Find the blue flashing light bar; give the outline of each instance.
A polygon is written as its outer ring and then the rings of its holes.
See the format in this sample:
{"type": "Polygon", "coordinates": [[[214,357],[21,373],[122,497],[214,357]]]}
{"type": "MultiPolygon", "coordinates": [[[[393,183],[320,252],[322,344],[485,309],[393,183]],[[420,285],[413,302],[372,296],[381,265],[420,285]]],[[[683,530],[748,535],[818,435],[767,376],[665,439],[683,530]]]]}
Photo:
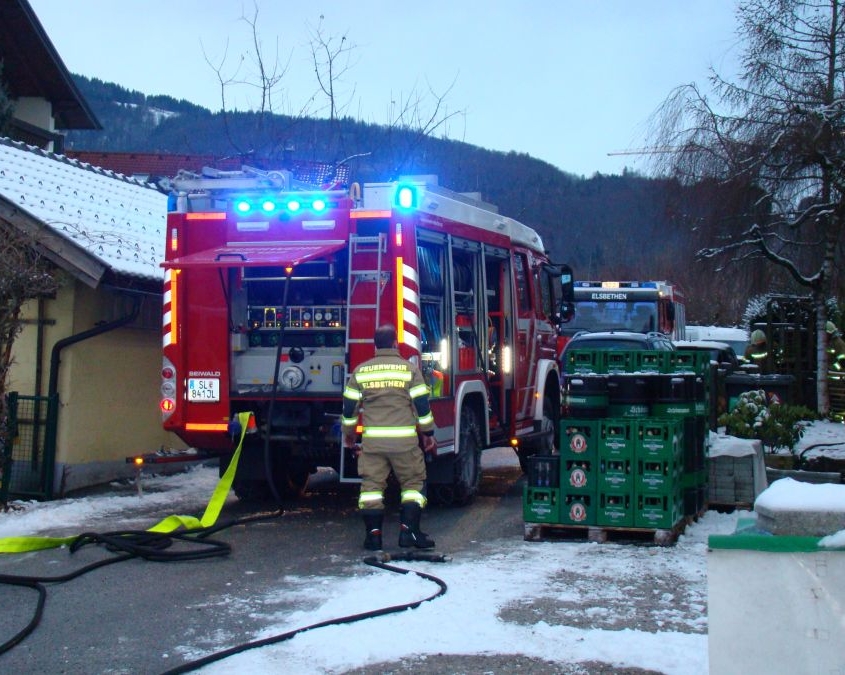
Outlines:
{"type": "Polygon", "coordinates": [[[283,212],[293,214],[305,209],[309,209],[315,213],[322,213],[333,206],[326,198],[319,196],[304,200],[299,198],[285,197],[261,196],[263,197],[242,197],[233,201],[233,210],[240,214],[246,215],[255,212],[267,214],[277,214],[283,212]]]}

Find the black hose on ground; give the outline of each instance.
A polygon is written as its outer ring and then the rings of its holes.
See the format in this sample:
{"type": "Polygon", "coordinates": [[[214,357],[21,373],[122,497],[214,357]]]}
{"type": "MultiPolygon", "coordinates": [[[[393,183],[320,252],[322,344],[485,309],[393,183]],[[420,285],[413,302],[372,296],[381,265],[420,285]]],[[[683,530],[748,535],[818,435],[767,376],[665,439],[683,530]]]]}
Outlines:
{"type": "Polygon", "coordinates": [[[38,592],[38,601],[32,618],[26,626],[8,640],[0,645],[0,655],[8,651],[32,633],[41,621],[46,600],[46,583],[62,583],[79,577],[98,568],[138,557],[155,562],[179,562],[228,555],[231,551],[230,544],[207,538],[212,534],[232,526],[281,516],[280,511],[270,515],[251,516],[208,527],[172,533],[162,533],[146,531],[119,531],[101,534],[93,533],[82,533],[68,547],[70,554],[89,544],[100,544],[110,551],[122,554],[95,562],[63,575],[53,576],[28,576],[0,574],[0,585],[10,585],[31,588],[38,592]],[[183,547],[179,550],[169,550],[175,541],[201,547],[197,550],[183,547]]]}
{"type": "Polygon", "coordinates": [[[843,445],[845,442],[832,442],[828,443],[816,443],[809,446],[802,450],[798,457],[798,463],[800,467],[805,461],[805,456],[807,452],[814,449],[828,447],[834,447],[843,445]]]}
{"type": "Polygon", "coordinates": [[[433,575],[388,564],[392,561],[411,561],[448,562],[449,558],[442,554],[427,552],[410,551],[406,553],[396,554],[386,553],[364,557],[363,562],[368,565],[396,573],[405,574],[413,573],[436,584],[439,590],[424,599],[323,621],[266,638],[241,644],[200,658],[165,671],[162,675],[178,675],[194,671],[199,668],[249,650],[280,643],[305,632],[320,628],[336,625],[348,624],[367,619],[416,608],[422,604],[445,594],[448,588],[446,582],[433,575]]]}

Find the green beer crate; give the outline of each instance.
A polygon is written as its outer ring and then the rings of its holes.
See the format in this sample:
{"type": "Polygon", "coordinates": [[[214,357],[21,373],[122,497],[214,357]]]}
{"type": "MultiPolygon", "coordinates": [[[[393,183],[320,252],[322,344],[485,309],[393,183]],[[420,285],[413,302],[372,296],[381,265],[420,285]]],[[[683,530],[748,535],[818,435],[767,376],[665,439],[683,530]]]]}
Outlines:
{"type": "Polygon", "coordinates": [[[561,467],[559,455],[532,455],[527,458],[527,475],[526,484],[530,487],[553,488],[560,488],[560,483],[561,467]]]}
{"type": "Polygon", "coordinates": [[[564,399],[566,416],[576,419],[594,419],[606,417],[609,401],[609,397],[607,375],[585,374],[570,374],[565,378],[564,389],[564,399]]]}
{"type": "Polygon", "coordinates": [[[596,461],[598,457],[598,436],[599,420],[569,419],[563,419],[560,423],[560,436],[562,445],[560,453],[563,460],[571,458],[582,459],[592,462],[596,461]]]}
{"type": "Polygon", "coordinates": [[[598,473],[595,462],[581,458],[575,459],[569,458],[562,461],[561,487],[566,493],[585,494],[591,494],[596,492],[598,473]]]}
{"type": "Polygon", "coordinates": [[[626,350],[604,350],[601,352],[604,363],[604,372],[609,374],[618,373],[631,373],[635,372],[638,351],[626,350]]]}
{"type": "Polygon", "coordinates": [[[652,418],[637,421],[637,443],[635,447],[635,459],[677,459],[682,456],[684,437],[684,421],[680,419],[668,419],[652,418]]]}
{"type": "Polygon", "coordinates": [[[683,490],[702,486],[708,486],[710,477],[708,469],[701,469],[696,471],[684,471],[681,476],[681,487],[683,490]]]}
{"type": "Polygon", "coordinates": [[[525,522],[546,523],[555,524],[559,523],[560,515],[560,490],[556,488],[547,488],[533,487],[526,485],[523,490],[523,517],[525,522]]]}
{"type": "Polygon", "coordinates": [[[671,366],[672,372],[688,372],[703,375],[708,372],[710,365],[710,352],[694,350],[685,350],[680,348],[668,353],[671,354],[671,366]]]}
{"type": "Polygon", "coordinates": [[[567,351],[566,360],[564,365],[566,374],[601,374],[605,373],[604,367],[603,350],[581,349],[572,349],[567,351]]]}
{"type": "Polygon", "coordinates": [[[599,463],[598,482],[599,491],[611,494],[633,494],[634,486],[634,477],[632,473],[631,460],[619,458],[602,458],[599,463]]]}
{"type": "Polygon", "coordinates": [[[636,462],[635,490],[638,495],[655,493],[664,494],[677,493],[681,487],[682,467],[681,463],[675,460],[639,459],[636,462]]]}
{"type": "Polygon", "coordinates": [[[637,422],[631,419],[610,418],[599,420],[598,454],[600,459],[633,459],[636,440],[636,435],[635,431],[637,422]]]}
{"type": "Polygon", "coordinates": [[[634,523],[634,511],[631,494],[610,494],[600,491],[598,497],[598,507],[596,515],[596,523],[598,526],[621,527],[632,527],[634,523]]]}
{"type": "Polygon", "coordinates": [[[658,373],[662,374],[671,372],[673,364],[671,358],[672,352],[659,350],[642,350],[637,352],[635,372],[652,373],[658,373]]]}
{"type": "Polygon", "coordinates": [[[560,507],[560,523],[568,525],[596,525],[596,509],[597,497],[596,493],[587,494],[585,493],[571,493],[564,490],[562,493],[562,499],[560,507]]]}
{"type": "Polygon", "coordinates": [[[634,526],[643,528],[666,529],[671,529],[680,521],[683,516],[680,501],[676,495],[638,495],[637,504],[634,516],[634,526]]]}

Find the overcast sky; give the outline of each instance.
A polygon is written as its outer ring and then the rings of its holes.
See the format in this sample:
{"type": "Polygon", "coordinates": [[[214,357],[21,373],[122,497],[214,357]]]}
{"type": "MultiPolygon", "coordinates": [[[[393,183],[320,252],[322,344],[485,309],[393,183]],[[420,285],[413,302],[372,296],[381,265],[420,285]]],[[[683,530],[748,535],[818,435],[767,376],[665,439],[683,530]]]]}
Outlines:
{"type": "MultiPolygon", "coordinates": [[[[621,173],[625,167],[646,171],[643,154],[610,154],[644,147],[648,119],[675,86],[691,82],[705,84],[711,66],[726,75],[734,74],[738,55],[734,0],[428,0],[416,3],[397,3],[384,0],[334,1],[257,0],[258,32],[266,59],[275,60],[277,40],[280,61],[289,67],[281,84],[288,99],[280,102],[281,113],[300,109],[316,90],[309,44],[318,24],[329,39],[347,35],[353,62],[338,83],[338,101],[348,104],[346,113],[369,122],[387,123],[392,103],[406,100],[413,91],[443,95],[450,117],[447,136],[494,150],[524,152],[574,174],[621,173]]],[[[149,95],[165,94],[217,110],[222,106],[217,74],[207,59],[220,66],[225,76],[233,75],[241,55],[253,52],[251,28],[239,18],[254,11],[253,0],[51,0],[28,0],[70,72],[109,81],[149,95]]],[[[244,94],[230,88],[240,110],[248,105],[244,94]]],[[[256,82],[247,68],[240,74],[256,82]]]]}

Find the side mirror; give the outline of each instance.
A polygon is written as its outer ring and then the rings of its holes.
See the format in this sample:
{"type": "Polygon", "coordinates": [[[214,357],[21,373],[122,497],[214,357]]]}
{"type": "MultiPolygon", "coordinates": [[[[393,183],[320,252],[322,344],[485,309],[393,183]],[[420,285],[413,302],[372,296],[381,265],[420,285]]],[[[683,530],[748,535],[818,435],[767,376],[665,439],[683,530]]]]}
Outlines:
{"type": "Polygon", "coordinates": [[[559,313],[559,318],[561,323],[565,323],[570,321],[574,317],[575,311],[575,307],[573,302],[563,301],[560,306],[559,313]]]}
{"type": "Polygon", "coordinates": [[[567,265],[560,265],[560,279],[562,296],[562,303],[574,303],[574,279],[572,269],[567,265]]]}

